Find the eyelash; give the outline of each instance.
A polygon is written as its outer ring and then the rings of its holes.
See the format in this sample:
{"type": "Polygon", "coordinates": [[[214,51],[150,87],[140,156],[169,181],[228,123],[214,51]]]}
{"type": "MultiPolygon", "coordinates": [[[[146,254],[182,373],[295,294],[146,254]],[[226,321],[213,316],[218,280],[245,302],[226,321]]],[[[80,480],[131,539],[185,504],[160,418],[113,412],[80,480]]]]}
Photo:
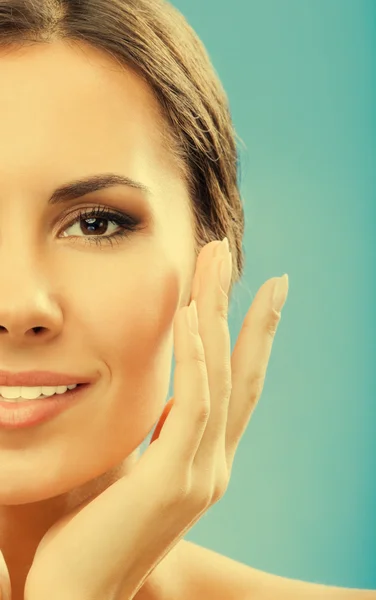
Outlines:
{"type": "Polygon", "coordinates": [[[140,229],[141,221],[124,213],[118,212],[114,212],[107,207],[101,206],[96,206],[92,208],[81,209],[75,213],[74,218],[64,227],[67,229],[76,223],[76,221],[92,219],[100,219],[115,223],[120,226],[120,230],[108,236],[103,235],[84,237],[85,243],[94,244],[98,246],[102,246],[103,242],[112,246],[114,241],[119,244],[123,238],[129,237],[131,233],[139,229],[140,229]]]}

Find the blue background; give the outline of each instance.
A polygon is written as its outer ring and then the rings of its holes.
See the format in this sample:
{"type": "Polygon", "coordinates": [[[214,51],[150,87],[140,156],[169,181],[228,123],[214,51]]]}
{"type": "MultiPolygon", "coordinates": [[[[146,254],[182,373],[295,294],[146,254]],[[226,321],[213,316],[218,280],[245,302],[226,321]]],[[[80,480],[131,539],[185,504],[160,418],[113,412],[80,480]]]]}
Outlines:
{"type": "Polygon", "coordinates": [[[236,131],[242,140],[240,185],[245,204],[246,230],[244,241],[246,264],[243,280],[234,287],[229,319],[233,348],[243,320],[258,288],[271,277],[289,273],[290,291],[276,337],[261,400],[239,445],[227,493],[188,533],[184,538],[259,569],[283,576],[330,585],[376,589],[376,414],[375,375],[375,296],[376,162],[375,99],[376,59],[376,2],[369,0],[231,0],[175,0],[171,3],[179,9],[202,40],[228,95],[236,131]]]}

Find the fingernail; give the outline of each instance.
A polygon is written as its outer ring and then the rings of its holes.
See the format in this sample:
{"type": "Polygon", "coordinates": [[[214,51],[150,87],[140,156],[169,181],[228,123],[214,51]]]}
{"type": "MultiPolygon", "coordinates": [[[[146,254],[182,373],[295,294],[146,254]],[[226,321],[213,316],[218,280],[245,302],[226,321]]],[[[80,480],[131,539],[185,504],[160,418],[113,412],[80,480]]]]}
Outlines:
{"type": "Polygon", "coordinates": [[[232,276],[232,254],[229,248],[229,243],[227,237],[226,237],[214,247],[213,257],[217,257],[219,256],[223,258],[219,265],[219,273],[218,271],[220,285],[225,294],[228,294],[232,276]]]}
{"type": "Polygon", "coordinates": [[[228,239],[226,236],[223,240],[215,244],[213,252],[213,256],[217,256],[221,255],[225,258],[229,252],[230,252],[228,239]]]}
{"type": "MultiPolygon", "coordinates": [[[[196,279],[192,287],[192,297],[197,298],[199,293],[201,281],[202,274],[201,272],[197,274],[196,279]]],[[[207,258],[212,260],[213,256],[215,256],[217,251],[216,249],[222,245],[221,241],[218,240],[211,243],[212,244],[207,258]]]]}
{"type": "Polygon", "coordinates": [[[288,293],[289,283],[289,279],[287,274],[285,274],[278,279],[274,287],[272,301],[273,307],[277,312],[281,312],[286,301],[288,293]]]}
{"type": "Polygon", "coordinates": [[[188,320],[188,324],[192,332],[192,333],[197,334],[198,332],[198,320],[197,305],[195,301],[196,300],[192,300],[188,308],[187,315],[188,320]]]}

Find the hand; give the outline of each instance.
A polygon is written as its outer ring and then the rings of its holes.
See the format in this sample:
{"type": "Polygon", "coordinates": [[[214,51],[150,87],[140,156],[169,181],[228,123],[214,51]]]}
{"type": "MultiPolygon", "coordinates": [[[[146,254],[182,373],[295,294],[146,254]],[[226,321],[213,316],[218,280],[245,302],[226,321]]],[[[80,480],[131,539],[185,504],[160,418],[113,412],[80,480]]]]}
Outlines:
{"type": "Polygon", "coordinates": [[[11,600],[11,585],[9,573],[3,554],[0,549],[0,600],[11,600]]]}
{"type": "Polygon", "coordinates": [[[113,484],[93,500],[89,501],[60,520],[46,533],[38,547],[25,584],[25,600],[69,599],[74,600],[131,600],[155,568],[204,513],[223,496],[228,486],[235,452],[261,394],[275,334],[281,313],[272,308],[271,297],[276,278],[265,283],[259,290],[245,319],[232,355],[227,319],[228,295],[219,286],[218,268],[223,257],[213,256],[214,242],[205,246],[198,257],[192,293],[197,302],[200,334],[192,334],[186,323],[187,306],[178,311],[173,323],[176,366],[174,380],[175,395],[165,408],[150,445],[130,473],[113,484]]]}

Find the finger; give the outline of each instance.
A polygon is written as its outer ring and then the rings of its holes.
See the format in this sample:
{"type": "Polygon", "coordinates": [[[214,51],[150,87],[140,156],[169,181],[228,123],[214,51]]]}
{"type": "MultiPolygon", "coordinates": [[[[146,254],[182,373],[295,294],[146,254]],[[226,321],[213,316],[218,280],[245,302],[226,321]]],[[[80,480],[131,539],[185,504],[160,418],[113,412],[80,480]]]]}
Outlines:
{"type": "Polygon", "coordinates": [[[11,600],[11,585],[9,573],[3,554],[0,549],[0,600],[11,600]]]}
{"type": "Polygon", "coordinates": [[[226,435],[226,451],[229,471],[231,471],[232,464],[237,447],[257,404],[262,392],[275,336],[282,314],[274,309],[272,303],[272,295],[275,285],[279,278],[274,278],[264,283],[258,291],[254,300],[246,316],[231,357],[232,383],[232,388],[229,406],[226,435]]]}
{"type": "Polygon", "coordinates": [[[192,283],[191,300],[193,299],[197,301],[202,276],[205,275],[207,268],[208,267],[216,249],[220,245],[220,241],[216,240],[205,245],[201,250],[196,262],[195,274],[192,283]]]}
{"type": "Polygon", "coordinates": [[[199,333],[193,333],[188,324],[187,317],[188,307],[184,307],[176,315],[173,325],[174,340],[175,368],[173,385],[174,389],[174,401],[172,407],[155,444],[161,441],[168,454],[166,460],[169,464],[174,463],[180,468],[191,467],[205,429],[210,409],[210,403],[209,388],[203,344],[199,333]]]}
{"type": "MultiPolygon", "coordinates": [[[[211,259],[214,250],[221,242],[217,240],[206,244],[201,250],[197,259],[192,285],[192,289],[190,301],[195,299],[197,303],[197,298],[200,285],[200,278],[202,271],[211,259]]],[[[164,408],[154,431],[149,445],[159,438],[161,431],[174,403],[174,399],[172,396],[167,403],[164,408]]]]}
{"type": "Polygon", "coordinates": [[[210,415],[195,460],[195,465],[207,475],[211,468],[215,477],[216,463],[224,459],[226,425],[231,386],[231,351],[230,336],[227,319],[228,313],[228,290],[231,278],[232,260],[226,246],[219,246],[215,249],[214,257],[201,280],[201,285],[197,302],[198,306],[200,332],[204,347],[210,394],[210,415]],[[227,281],[224,290],[220,282],[219,271],[223,260],[226,260],[227,272],[227,281]],[[218,457],[218,449],[223,449],[223,453],[218,457]]]}

